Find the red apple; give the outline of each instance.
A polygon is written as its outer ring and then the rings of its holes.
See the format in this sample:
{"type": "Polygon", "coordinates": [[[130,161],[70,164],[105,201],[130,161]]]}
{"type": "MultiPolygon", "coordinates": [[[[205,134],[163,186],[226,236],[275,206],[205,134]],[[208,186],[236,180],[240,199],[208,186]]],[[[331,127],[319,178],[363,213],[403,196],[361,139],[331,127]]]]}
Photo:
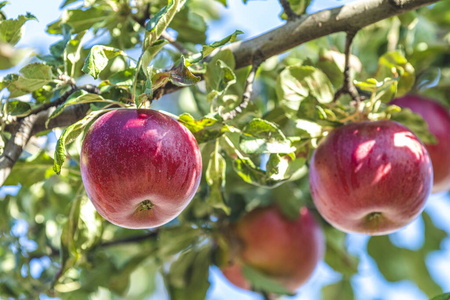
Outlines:
{"type": "Polygon", "coordinates": [[[432,192],[437,192],[448,191],[450,188],[450,113],[448,109],[435,101],[414,95],[408,95],[394,100],[390,103],[403,107],[409,108],[414,112],[420,114],[428,124],[430,132],[437,138],[437,144],[425,144],[429,154],[433,166],[434,180],[432,192]]]}
{"type": "Polygon", "coordinates": [[[278,282],[288,290],[293,292],[308,280],[318,263],[322,259],[325,246],[323,233],[310,212],[304,206],[300,211],[299,219],[289,220],[275,206],[266,208],[259,208],[249,213],[239,220],[232,228],[232,232],[239,242],[238,252],[229,266],[222,268],[222,272],[231,283],[241,288],[251,290],[251,284],[244,276],[242,272],[242,264],[245,264],[261,272],[270,278],[278,282]]]}
{"type": "Polygon", "coordinates": [[[190,131],[172,118],[157,111],[144,109],[119,109],[107,113],[97,119],[87,132],[82,144],[81,157],[81,169],[82,179],[87,193],[98,212],[110,222],[123,227],[136,229],[160,226],[174,219],[190,202],[197,190],[201,178],[202,166],[201,154],[196,141],[190,131]]]}
{"type": "Polygon", "coordinates": [[[313,154],[310,164],[310,171],[309,175],[311,194],[319,213],[333,226],[345,232],[353,232],[374,235],[381,235],[393,232],[413,221],[422,211],[430,192],[433,178],[432,166],[426,149],[417,137],[404,126],[396,122],[388,120],[381,120],[372,122],[368,121],[352,123],[342,126],[332,131],[319,145],[313,154]]]}

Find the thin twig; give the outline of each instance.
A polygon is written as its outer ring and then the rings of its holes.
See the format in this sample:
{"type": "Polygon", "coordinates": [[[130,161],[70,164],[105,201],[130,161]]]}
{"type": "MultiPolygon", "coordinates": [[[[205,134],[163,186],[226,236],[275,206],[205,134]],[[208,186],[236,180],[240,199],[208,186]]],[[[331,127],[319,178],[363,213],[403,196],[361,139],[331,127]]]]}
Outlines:
{"type": "Polygon", "coordinates": [[[247,78],[244,92],[242,98],[241,103],[231,111],[221,114],[223,120],[230,120],[234,118],[240,113],[247,107],[250,100],[253,89],[253,85],[256,75],[256,73],[259,67],[263,61],[262,56],[258,54],[254,58],[251,70],[247,78]]]}
{"type": "Polygon", "coordinates": [[[99,247],[107,247],[132,243],[147,240],[152,238],[156,238],[158,236],[159,232],[158,230],[155,230],[148,233],[142,235],[134,236],[126,238],[105,242],[100,244],[99,247]]]}
{"type": "Polygon", "coordinates": [[[188,55],[193,54],[188,50],[179,42],[168,34],[167,31],[165,31],[160,35],[165,39],[173,46],[182,54],[184,55],[188,55]]]}
{"type": "Polygon", "coordinates": [[[32,110],[29,115],[33,114],[37,114],[42,111],[44,111],[52,107],[55,107],[60,105],[64,103],[70,96],[71,95],[77,91],[82,90],[84,90],[90,93],[99,94],[100,94],[100,90],[96,86],[90,85],[85,85],[83,86],[78,87],[76,86],[72,86],[71,90],[70,90],[66,92],[54,101],[47,103],[44,104],[32,110]]]}
{"type": "MultiPolygon", "coordinates": [[[[109,247],[113,246],[124,245],[143,241],[158,237],[159,231],[155,230],[148,233],[140,235],[128,237],[126,238],[108,241],[108,242],[101,243],[96,247],[103,248],[109,247]]],[[[34,258],[40,258],[46,256],[52,257],[59,256],[60,254],[60,250],[47,245],[50,249],[50,253],[33,253],[29,255],[28,260],[30,260],[34,258]]]]}
{"type": "Polygon", "coordinates": [[[288,0],[279,0],[280,3],[283,8],[284,11],[287,16],[287,20],[290,21],[295,19],[299,16],[292,10],[292,8],[288,0]]]}
{"type": "Polygon", "coordinates": [[[337,101],[343,94],[347,94],[351,96],[353,100],[355,100],[359,108],[360,98],[358,92],[355,86],[353,85],[351,76],[350,71],[351,45],[354,37],[355,37],[357,31],[350,31],[352,32],[347,32],[345,50],[345,66],[343,76],[344,74],[344,79],[343,86],[335,93],[334,97],[334,101],[337,101]]]}

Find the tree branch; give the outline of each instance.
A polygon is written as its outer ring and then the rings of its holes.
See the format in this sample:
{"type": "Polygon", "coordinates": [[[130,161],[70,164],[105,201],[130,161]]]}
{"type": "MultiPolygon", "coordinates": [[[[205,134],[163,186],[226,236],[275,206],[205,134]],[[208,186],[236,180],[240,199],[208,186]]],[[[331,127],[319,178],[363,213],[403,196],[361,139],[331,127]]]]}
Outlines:
{"type": "MultiPolygon", "coordinates": [[[[437,0],[359,0],[334,9],[321,11],[312,15],[300,17],[257,37],[244,41],[240,41],[218,48],[210,54],[210,58],[219,51],[227,49],[234,53],[236,69],[251,65],[256,53],[260,52],[262,60],[282,53],[304,43],[337,32],[349,32],[356,31],[366,26],[387,18],[392,17],[439,1],[437,0]]],[[[6,126],[6,130],[13,133],[11,138],[12,142],[5,147],[5,155],[0,156],[0,183],[3,183],[26,143],[30,137],[40,131],[46,130],[45,123],[54,108],[52,107],[35,115],[29,116],[21,121],[18,126],[6,126]]],[[[90,105],[75,105],[65,109],[63,113],[49,122],[48,129],[70,125],[84,117],[90,105]]],[[[169,84],[164,87],[164,95],[173,92],[181,88],[169,84]]]]}
{"type": "Polygon", "coordinates": [[[290,21],[296,19],[298,16],[292,9],[288,0],[279,0],[280,3],[283,8],[284,11],[287,16],[287,20],[290,21]]]}
{"type": "MultiPolygon", "coordinates": [[[[159,233],[159,229],[158,231],[157,229],[150,232],[140,235],[119,239],[101,243],[97,246],[100,248],[104,248],[113,246],[122,245],[139,242],[154,238],[157,238],[159,233]]],[[[59,256],[60,254],[60,250],[52,247],[48,246],[50,249],[50,253],[30,253],[29,257],[27,258],[30,260],[34,258],[40,258],[46,256],[54,257],[55,256],[59,256]]]]}
{"type": "MultiPolygon", "coordinates": [[[[79,90],[85,90],[89,92],[99,94],[99,91],[97,87],[90,85],[80,87],[76,87],[68,91],[54,101],[49,103],[44,104],[32,110],[30,114],[26,117],[18,118],[16,122],[5,126],[5,130],[11,132],[11,136],[6,145],[4,151],[0,157],[0,187],[5,182],[11,171],[14,165],[19,158],[24,148],[32,136],[41,131],[47,130],[45,123],[54,110],[68,99],[70,95],[79,90]]],[[[64,118],[52,119],[49,124],[49,129],[62,126],[67,126],[73,123],[73,118],[80,119],[84,116],[89,108],[89,106],[82,106],[78,105],[74,107],[70,107],[72,112],[70,115],[66,114],[64,118]]]]}
{"type": "Polygon", "coordinates": [[[224,120],[230,120],[236,117],[238,113],[242,112],[242,110],[246,108],[250,100],[253,89],[253,85],[256,75],[256,73],[259,67],[263,61],[259,55],[255,58],[255,59],[250,72],[247,78],[244,92],[242,98],[241,103],[236,107],[232,110],[221,115],[224,120]]]}
{"type": "Polygon", "coordinates": [[[354,38],[357,32],[347,32],[345,50],[345,60],[344,75],[344,79],[343,86],[335,93],[333,101],[337,101],[343,94],[347,94],[351,96],[353,100],[357,102],[357,107],[359,107],[360,98],[357,90],[355,86],[353,85],[351,76],[350,71],[351,45],[354,38]]]}
{"type": "Polygon", "coordinates": [[[167,33],[167,31],[165,31],[160,35],[165,39],[182,54],[185,55],[189,55],[192,53],[186,49],[183,45],[167,33]]]}
{"type": "Polygon", "coordinates": [[[255,51],[261,51],[264,59],[280,54],[288,50],[304,43],[333,33],[340,32],[356,31],[366,26],[391,17],[437,2],[439,0],[403,0],[401,5],[394,5],[400,0],[359,0],[333,9],[321,11],[311,15],[300,17],[266,33],[249,40],[236,42],[216,50],[212,55],[218,51],[225,49],[231,50],[235,57],[237,69],[251,64],[255,51]]]}
{"type": "Polygon", "coordinates": [[[11,137],[8,141],[0,158],[0,186],[2,186],[6,179],[9,175],[15,163],[19,158],[21,153],[33,134],[33,128],[35,123],[37,119],[37,115],[30,115],[30,116],[22,120],[17,124],[12,132],[11,137]]]}
{"type": "Polygon", "coordinates": [[[158,236],[159,232],[158,230],[154,230],[150,232],[142,235],[134,236],[129,237],[117,240],[114,240],[106,242],[100,244],[99,247],[108,247],[112,246],[125,244],[143,241],[148,239],[155,238],[158,236]]]}

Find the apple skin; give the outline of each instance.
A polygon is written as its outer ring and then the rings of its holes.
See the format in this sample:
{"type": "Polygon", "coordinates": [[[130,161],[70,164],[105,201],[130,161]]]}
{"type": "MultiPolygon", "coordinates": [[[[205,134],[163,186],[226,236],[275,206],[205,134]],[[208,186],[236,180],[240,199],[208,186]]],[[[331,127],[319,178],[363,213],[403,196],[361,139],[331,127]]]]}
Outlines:
{"type": "Polygon", "coordinates": [[[242,275],[242,264],[245,264],[261,272],[270,278],[278,282],[288,290],[293,292],[310,278],[318,263],[323,257],[325,246],[324,236],[322,230],[306,207],[301,207],[299,219],[291,220],[284,216],[276,206],[264,207],[252,211],[236,222],[232,228],[232,233],[239,243],[237,254],[232,260],[230,265],[223,267],[222,272],[229,281],[240,288],[251,290],[250,282],[242,275]]]}
{"type": "Polygon", "coordinates": [[[202,157],[195,138],[187,128],[168,116],[156,111],[147,109],[118,109],[105,114],[95,121],[86,134],[82,144],[81,157],[81,169],[82,179],[88,196],[99,213],[110,222],[122,227],[136,229],[156,227],[164,224],[175,218],[189,203],[196,192],[200,182],[202,170],[202,157]]]}
{"type": "Polygon", "coordinates": [[[366,121],[346,124],[330,132],[320,144],[313,154],[310,164],[309,178],[312,198],[320,214],[333,226],[341,231],[377,235],[389,234],[412,222],[422,211],[431,190],[433,175],[432,166],[426,149],[417,137],[403,125],[389,120],[373,121],[366,121]]]}
{"type": "Polygon", "coordinates": [[[434,193],[446,191],[450,190],[450,114],[449,110],[440,104],[433,100],[414,95],[406,95],[406,96],[392,100],[390,104],[394,104],[403,107],[409,108],[414,112],[420,114],[427,123],[429,127],[429,131],[437,138],[437,144],[425,144],[427,149],[433,166],[434,180],[432,191],[434,193]]]}

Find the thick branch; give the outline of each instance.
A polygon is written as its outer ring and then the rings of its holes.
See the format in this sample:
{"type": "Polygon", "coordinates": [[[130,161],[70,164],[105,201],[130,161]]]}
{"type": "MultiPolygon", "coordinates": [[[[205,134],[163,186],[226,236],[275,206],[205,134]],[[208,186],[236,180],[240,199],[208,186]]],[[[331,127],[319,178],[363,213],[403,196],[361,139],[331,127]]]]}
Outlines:
{"type": "Polygon", "coordinates": [[[33,128],[36,121],[37,117],[36,115],[32,115],[20,121],[12,132],[11,138],[10,138],[5,147],[3,153],[0,157],[0,186],[2,186],[6,179],[9,175],[15,163],[19,158],[24,148],[33,134],[33,128]]]}
{"type": "Polygon", "coordinates": [[[251,64],[255,51],[261,51],[264,59],[277,55],[306,42],[337,32],[341,32],[356,31],[366,26],[390,17],[392,17],[439,1],[437,0],[403,0],[401,5],[396,4],[401,1],[388,0],[363,0],[356,1],[334,9],[321,11],[312,15],[300,17],[282,26],[249,40],[236,42],[225,46],[220,49],[230,49],[234,54],[237,68],[244,67],[251,64]]]}
{"type": "MultiPolygon", "coordinates": [[[[85,90],[92,93],[100,93],[97,87],[90,85],[79,87],[77,87],[65,93],[60,97],[54,101],[38,107],[31,111],[30,115],[18,119],[17,123],[10,124],[5,127],[5,130],[11,132],[11,136],[6,145],[3,153],[0,157],[0,185],[1,187],[9,175],[13,166],[19,158],[25,146],[33,135],[41,131],[47,130],[45,123],[55,108],[65,102],[70,95],[79,90],[85,90]]],[[[66,109],[65,114],[58,118],[52,119],[49,123],[48,129],[59,127],[67,126],[84,117],[90,106],[76,105],[66,109]]]]}

